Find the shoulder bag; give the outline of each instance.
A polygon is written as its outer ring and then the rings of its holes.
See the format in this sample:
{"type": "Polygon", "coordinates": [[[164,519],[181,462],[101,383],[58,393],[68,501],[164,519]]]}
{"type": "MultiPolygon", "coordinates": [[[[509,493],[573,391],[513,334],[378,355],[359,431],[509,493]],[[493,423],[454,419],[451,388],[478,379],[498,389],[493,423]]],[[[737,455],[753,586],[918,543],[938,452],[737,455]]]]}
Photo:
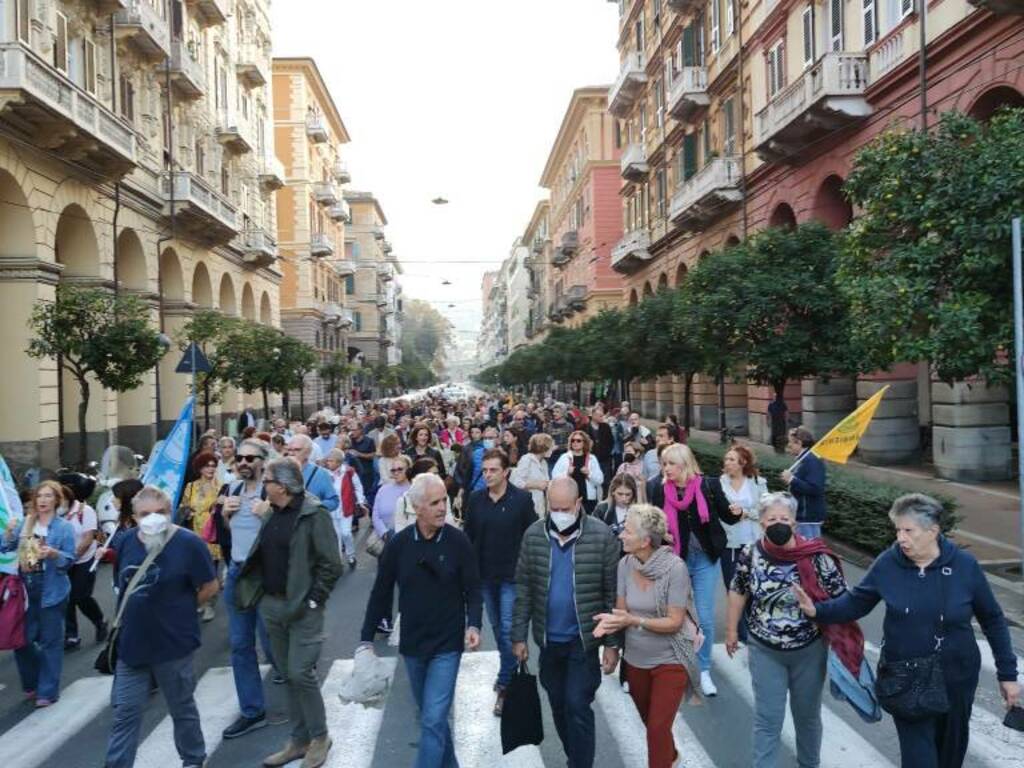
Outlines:
{"type": "Polygon", "coordinates": [[[117,663],[117,647],[119,636],[119,630],[124,611],[131,596],[136,590],[153,562],[166,544],[166,539],[164,544],[149,553],[133,576],[125,590],[113,622],[111,626],[107,644],[96,659],[94,666],[97,672],[107,675],[113,674],[117,663]]]}
{"type": "Polygon", "coordinates": [[[930,655],[890,662],[886,657],[885,646],[883,642],[877,673],[875,688],[880,706],[896,719],[913,722],[947,714],[950,708],[941,660],[941,648],[945,633],[944,618],[945,606],[943,576],[940,568],[938,575],[940,595],[938,625],[935,648],[930,655]]]}

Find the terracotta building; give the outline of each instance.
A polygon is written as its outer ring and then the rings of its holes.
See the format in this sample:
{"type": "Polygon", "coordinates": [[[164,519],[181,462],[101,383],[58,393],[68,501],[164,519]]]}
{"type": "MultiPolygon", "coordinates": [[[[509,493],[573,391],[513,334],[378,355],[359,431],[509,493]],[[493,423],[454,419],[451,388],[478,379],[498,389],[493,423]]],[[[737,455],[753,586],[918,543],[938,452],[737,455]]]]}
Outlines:
{"type": "MultiPolygon", "coordinates": [[[[1024,76],[1019,65],[1024,48],[1024,24],[1020,15],[1000,13],[1020,4],[981,0],[934,0],[925,6],[927,49],[923,116],[919,57],[920,21],[916,4],[908,0],[829,0],[825,2],[701,0],[621,0],[619,32],[620,76],[609,92],[609,110],[621,121],[624,235],[612,255],[613,266],[624,278],[624,297],[633,303],[664,285],[674,285],[691,265],[761,228],[817,220],[837,229],[849,223],[853,213],[840,191],[858,149],[887,128],[933,126],[942,112],[957,109],[985,119],[1001,104],[1024,104],[1024,76]]],[[[786,391],[791,421],[807,423],[819,435],[886,382],[894,384],[860,446],[861,459],[881,463],[916,460],[921,454],[920,436],[930,439],[936,470],[945,477],[973,479],[1007,476],[1011,469],[1008,392],[980,385],[951,387],[931,381],[926,366],[908,364],[853,380],[792,382],[786,391]]],[[[762,440],[767,434],[767,390],[726,379],[726,424],[762,440]]],[[[682,386],[673,376],[634,386],[634,397],[652,417],[681,410],[682,386]]],[[[713,381],[697,382],[693,414],[699,427],[718,427],[718,397],[713,381]]]]}

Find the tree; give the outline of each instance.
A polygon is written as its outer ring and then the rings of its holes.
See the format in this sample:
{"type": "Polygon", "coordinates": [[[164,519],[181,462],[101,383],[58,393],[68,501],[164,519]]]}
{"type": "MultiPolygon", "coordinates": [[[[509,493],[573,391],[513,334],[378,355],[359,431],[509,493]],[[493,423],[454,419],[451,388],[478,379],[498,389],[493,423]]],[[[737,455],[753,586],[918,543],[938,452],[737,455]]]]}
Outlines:
{"type": "Polygon", "coordinates": [[[337,395],[343,381],[354,372],[355,367],[349,363],[344,353],[334,352],[328,360],[320,365],[318,372],[320,379],[326,383],[326,389],[331,398],[333,404],[337,405],[337,395]]]}
{"type": "Polygon", "coordinates": [[[269,417],[269,396],[271,392],[285,395],[289,390],[301,387],[304,376],[314,368],[318,360],[317,354],[311,347],[275,328],[247,321],[241,321],[230,331],[225,343],[231,352],[226,372],[227,380],[248,394],[257,391],[262,393],[264,413],[269,417]]]}
{"type": "Polygon", "coordinates": [[[209,429],[210,423],[209,405],[221,402],[225,385],[231,351],[227,344],[228,339],[240,321],[214,310],[198,310],[181,329],[177,340],[179,349],[184,352],[191,342],[195,342],[207,358],[211,365],[210,373],[196,373],[196,385],[204,413],[204,429],[209,429]]]}
{"type": "Polygon", "coordinates": [[[73,376],[79,386],[80,400],[78,407],[79,460],[84,466],[87,452],[87,413],[91,395],[90,378],[94,378],[105,389],[117,392],[129,391],[141,385],[144,374],[155,367],[166,350],[165,343],[158,331],[151,326],[149,307],[134,296],[112,294],[102,290],[77,288],[63,285],[58,287],[55,302],[40,302],[35,305],[29,323],[34,335],[26,351],[33,358],[52,358],[57,360],[59,367],[73,376]]]}
{"type": "Polygon", "coordinates": [[[406,374],[415,377],[421,386],[428,386],[436,382],[444,372],[447,350],[452,343],[452,328],[450,322],[427,302],[414,299],[405,303],[401,345],[403,364],[406,369],[406,374]],[[425,370],[431,373],[426,379],[422,375],[425,370]]]}
{"type": "Polygon", "coordinates": [[[1024,109],[999,111],[987,125],[956,113],[947,113],[933,132],[890,132],[879,137],[858,154],[844,190],[861,212],[851,226],[842,254],[839,276],[840,288],[850,303],[852,338],[862,358],[862,371],[888,367],[899,361],[929,361],[936,375],[947,383],[979,375],[991,382],[1010,382],[1015,368],[1002,362],[1013,344],[1010,221],[1024,209],[1024,109]]]}

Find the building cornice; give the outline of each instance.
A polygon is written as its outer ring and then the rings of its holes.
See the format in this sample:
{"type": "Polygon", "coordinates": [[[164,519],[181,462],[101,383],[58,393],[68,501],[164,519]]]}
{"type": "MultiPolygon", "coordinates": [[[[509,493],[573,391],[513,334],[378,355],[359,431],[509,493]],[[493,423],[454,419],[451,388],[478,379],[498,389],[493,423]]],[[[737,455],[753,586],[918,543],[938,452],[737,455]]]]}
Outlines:
{"type": "Polygon", "coordinates": [[[34,257],[2,256],[0,260],[0,283],[17,282],[36,282],[52,286],[56,286],[60,281],[64,266],[57,263],[44,261],[34,257]]]}
{"type": "Polygon", "coordinates": [[[581,126],[589,110],[596,109],[603,116],[607,108],[607,96],[610,85],[580,87],[574,91],[557,135],[540,180],[540,186],[550,189],[555,181],[555,176],[567,153],[573,139],[581,126]]]}
{"type": "Polygon", "coordinates": [[[348,143],[351,139],[328,87],[314,59],[310,57],[273,57],[273,73],[290,74],[296,72],[304,74],[309,81],[321,104],[325,108],[325,112],[340,143],[348,143]]]}

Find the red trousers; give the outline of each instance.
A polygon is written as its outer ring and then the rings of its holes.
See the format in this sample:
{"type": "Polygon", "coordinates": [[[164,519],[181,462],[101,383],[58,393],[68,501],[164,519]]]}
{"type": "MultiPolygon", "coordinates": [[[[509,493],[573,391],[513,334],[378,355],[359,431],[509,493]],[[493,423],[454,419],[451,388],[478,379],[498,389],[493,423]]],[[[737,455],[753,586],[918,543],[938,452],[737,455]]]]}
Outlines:
{"type": "Polygon", "coordinates": [[[672,726],[688,682],[688,673],[682,665],[666,664],[647,669],[636,668],[624,662],[629,692],[646,727],[650,768],[670,768],[676,757],[672,726]]]}

